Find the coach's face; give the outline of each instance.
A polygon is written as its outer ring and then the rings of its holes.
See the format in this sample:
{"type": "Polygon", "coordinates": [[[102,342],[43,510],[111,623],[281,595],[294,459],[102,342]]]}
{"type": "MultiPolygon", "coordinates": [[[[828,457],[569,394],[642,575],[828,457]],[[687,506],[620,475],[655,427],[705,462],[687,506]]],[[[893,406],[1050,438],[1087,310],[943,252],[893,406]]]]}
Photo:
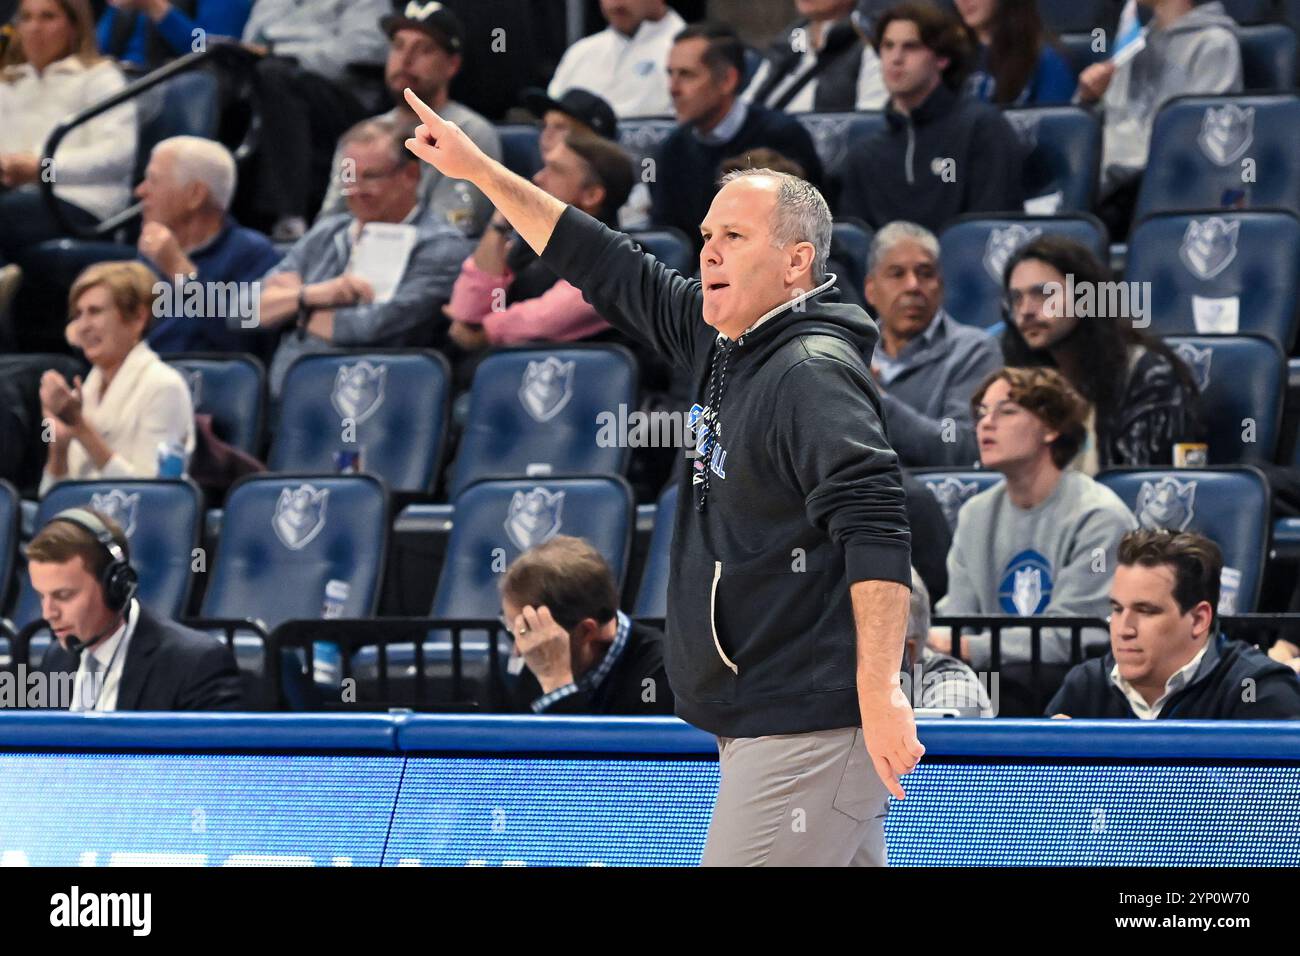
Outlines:
{"type": "Polygon", "coordinates": [[[83,641],[89,641],[92,637],[105,631],[112,625],[114,614],[104,604],[101,585],[87,567],[82,557],[76,556],[65,562],[33,562],[29,564],[29,575],[32,586],[40,598],[42,615],[61,644],[66,648],[68,637],[75,635],[83,641]]]}
{"type": "Polygon", "coordinates": [[[812,243],[800,242],[781,247],[774,246],[771,226],[778,193],[778,182],[768,177],[750,176],[730,182],[717,193],[700,228],[703,242],[700,259],[704,322],[733,340],[763,315],[811,288],[810,275],[813,253],[812,243]]]}
{"type": "Polygon", "coordinates": [[[1203,646],[1212,622],[1212,609],[1208,601],[1202,601],[1184,613],[1179,607],[1174,595],[1176,580],[1174,568],[1169,565],[1121,565],[1116,568],[1110,591],[1110,630],[1111,646],[1121,675],[1136,687],[1162,691],[1169,677],[1190,661],[1203,646]]]}

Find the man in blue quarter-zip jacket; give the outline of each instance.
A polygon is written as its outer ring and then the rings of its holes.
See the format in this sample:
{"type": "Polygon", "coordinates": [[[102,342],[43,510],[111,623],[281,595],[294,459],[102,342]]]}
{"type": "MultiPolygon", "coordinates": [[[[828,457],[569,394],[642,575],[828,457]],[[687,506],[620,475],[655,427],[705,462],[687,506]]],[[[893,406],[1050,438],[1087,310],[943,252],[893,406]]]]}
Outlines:
{"type": "Polygon", "coordinates": [[[875,42],[890,100],[885,113],[886,127],[848,148],[838,215],[859,217],[877,230],[895,219],[917,223],[937,233],[953,218],[966,212],[1020,212],[1023,208],[1021,177],[1026,151],[1019,136],[995,106],[958,95],[958,90],[971,52],[958,21],[930,3],[908,2],[890,8],[877,18],[875,42]]]}
{"type": "MultiPolygon", "coordinates": [[[[454,124],[446,123],[408,91],[406,95],[422,121],[407,147],[444,174],[476,185],[550,268],[578,288],[611,324],[645,340],[691,376],[695,454],[683,461],[673,539],[665,658],[678,715],[718,737],[722,781],[704,853],[705,865],[884,865],[883,824],[889,793],[904,797],[898,781],[924,753],[906,697],[898,684],[910,584],[910,538],[898,462],[883,433],[881,403],[866,362],[878,333],[862,309],[840,303],[835,276],[825,274],[832,220],[822,194],[801,179],[760,169],[729,173],[701,225],[700,280],[688,279],[644,253],[633,241],[544,192],[484,155],[454,124]]],[[[528,633],[527,609],[520,609],[513,633],[528,633]]]]}

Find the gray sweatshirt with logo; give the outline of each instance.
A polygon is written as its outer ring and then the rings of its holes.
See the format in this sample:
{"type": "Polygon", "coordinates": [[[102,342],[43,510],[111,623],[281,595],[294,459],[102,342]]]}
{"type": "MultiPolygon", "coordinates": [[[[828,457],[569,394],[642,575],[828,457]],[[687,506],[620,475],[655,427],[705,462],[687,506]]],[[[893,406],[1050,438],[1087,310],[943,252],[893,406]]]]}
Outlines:
{"type": "MultiPolygon", "coordinates": [[[[1109,612],[1109,589],[1120,537],[1138,526],[1135,517],[1115,493],[1079,471],[1064,471],[1055,490],[1039,505],[1028,510],[1011,503],[1004,481],[974,496],[961,509],[947,564],[950,590],[935,607],[935,616],[971,614],[1086,616],[1105,618],[1109,612]]],[[[1024,628],[1009,628],[1001,631],[1001,653],[1004,661],[1030,660],[1030,632],[1024,628]]],[[[1042,661],[1061,663],[1069,661],[1069,630],[1042,630],[1042,661]]],[[[991,642],[988,635],[971,635],[970,664],[977,670],[988,668],[991,642]]],[[[1098,636],[1085,632],[1085,639],[1098,636]]]]}

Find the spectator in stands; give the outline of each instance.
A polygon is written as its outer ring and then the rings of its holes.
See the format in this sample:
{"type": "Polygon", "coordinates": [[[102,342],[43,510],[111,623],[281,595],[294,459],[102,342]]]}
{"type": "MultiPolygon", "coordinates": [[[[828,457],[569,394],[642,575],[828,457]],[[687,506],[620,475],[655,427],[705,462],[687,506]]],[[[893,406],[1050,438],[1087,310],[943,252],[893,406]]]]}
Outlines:
{"type": "Polygon", "coordinates": [[[1277,639],[1269,650],[1268,655],[1271,659],[1283,663],[1290,668],[1300,674],[1300,647],[1285,639],[1277,639]]]}
{"type": "Polygon", "coordinates": [[[908,619],[906,627],[903,687],[910,688],[910,700],[914,708],[955,708],[961,710],[963,716],[992,717],[996,715],[988,694],[975,672],[965,663],[949,655],[940,653],[927,646],[931,618],[929,593],[921,575],[913,567],[908,619]]]}
{"type": "Polygon", "coordinates": [[[250,50],[261,55],[252,77],[254,106],[262,120],[262,135],[250,179],[251,224],[269,231],[278,242],[300,239],[323,199],[331,172],[330,162],[339,135],[364,117],[367,111],[354,93],[348,67],[381,64],[387,49],[379,24],[388,7],[388,0],[257,0],[241,39],[250,50]]]}
{"type": "Polygon", "coordinates": [[[22,264],[24,251],[36,243],[65,234],[63,228],[47,209],[38,186],[43,179],[54,182],[55,199],[67,220],[75,225],[90,226],[128,205],[136,145],[135,107],[127,103],[75,128],[61,143],[51,163],[43,166],[42,155],[51,131],[71,115],[124,88],[125,80],[116,64],[96,52],[89,0],[22,0],[15,33],[5,52],[0,80],[0,218],[0,264],[22,264]]]}
{"type": "Polygon", "coordinates": [[[870,359],[874,376],[880,388],[891,444],[906,467],[971,465],[978,458],[970,402],[971,394],[988,375],[1002,366],[997,341],[984,330],[960,324],[942,308],[944,289],[937,238],[924,228],[908,222],[893,222],[875,234],[869,252],[865,296],[877,314],[882,338],[870,359]]]}
{"type": "Polygon", "coordinates": [[[732,28],[709,23],[690,26],[676,36],[669,57],[670,89],[679,124],[659,148],[651,191],[653,203],[651,218],[656,224],[678,228],[699,243],[699,226],[716,192],[720,163],[727,157],[761,147],[771,148],[801,165],[814,185],[821,180],[822,168],[809,132],[794,118],[761,106],[750,106],[737,97],[744,72],[744,47],[732,28]]]}
{"type": "Polygon", "coordinates": [[[99,50],[118,61],[127,63],[144,71],[150,71],[175,58],[204,48],[208,37],[239,38],[248,19],[254,0],[137,0],[110,0],[109,6],[100,18],[97,31],[99,50]]]}
{"type": "Polygon", "coordinates": [[[883,108],[888,98],[878,56],[870,45],[863,43],[849,18],[857,0],[794,0],[799,17],[770,46],[763,64],[745,89],[744,98],[748,101],[787,112],[878,110],[883,108]]]}
{"type": "MultiPolygon", "coordinates": [[[[514,345],[529,341],[572,342],[608,331],[610,326],[583,297],[580,290],[558,277],[526,244],[513,239],[510,225],[497,213],[471,256],[464,262],[445,313],[452,321],[449,336],[459,347],[470,353],[491,346],[514,345]]],[[[613,142],[591,134],[573,133],[545,153],[543,167],[532,180],[552,196],[614,227],[617,213],[629,194],[634,179],[631,159],[613,142]]]]}
{"type": "Polygon", "coordinates": [[[82,711],[235,711],[243,707],[242,681],[231,648],[211,636],[184,628],[152,612],[137,597],[126,534],[112,519],[98,511],[77,508],[62,512],[44,526],[27,547],[30,582],[41,599],[41,613],[55,636],[38,666],[44,675],[69,675],[70,700],[46,700],[46,706],[82,711]]]}
{"type": "MultiPolygon", "coordinates": [[[[1006,480],[972,497],[962,506],[948,560],[949,592],[935,607],[939,615],[981,614],[1083,616],[1104,617],[1107,612],[1107,591],[1116,548],[1123,534],[1136,527],[1136,519],[1115,493],[1081,472],[1067,468],[1083,443],[1086,403],[1059,373],[1050,369],[1003,368],[984,381],[971,399],[982,466],[1002,473],[1006,480]]],[[[1001,651],[1003,661],[1027,661],[1031,657],[1028,631],[1002,630],[1001,651]]],[[[978,670],[986,669],[989,659],[988,635],[963,637],[960,655],[978,670]]],[[[1068,661],[1069,643],[1065,636],[1045,629],[1042,634],[1042,661],[1068,661]]],[[[930,644],[945,653],[951,650],[949,637],[937,629],[930,644]]]]}
{"type": "Polygon", "coordinates": [[[1076,99],[1083,104],[1098,104],[1103,114],[1100,211],[1113,236],[1125,236],[1146,162],[1154,120],[1161,106],[1174,96],[1239,92],[1243,83],[1242,59],[1233,21],[1220,2],[1198,3],[1194,0],[1138,0],[1153,10],[1143,49],[1117,69],[1112,59],[1086,67],[1080,75],[1076,99]]]}
{"type": "Polygon", "coordinates": [[[158,474],[160,445],[180,446],[188,457],[195,445],[194,416],[190,392],[181,374],[163,362],[144,340],[154,297],[155,275],[140,262],[109,262],[91,266],[76,279],[69,296],[71,323],[68,336],[81,349],[92,368],[84,383],[78,375],[70,385],[60,372],[51,369],[42,376],[40,390],[42,417],[50,431],[48,460],[39,488],[42,495],[54,484],[65,479],[152,477],[158,474]]]}
{"type": "Polygon", "coordinates": [[[613,110],[607,101],[597,94],[583,89],[571,88],[558,98],[552,98],[543,91],[535,88],[525,91],[523,101],[528,110],[540,119],[539,151],[544,154],[570,134],[579,133],[598,136],[618,142],[618,122],[613,110]]]}
{"type": "Polygon", "coordinates": [[[1223,555],[1215,542],[1197,533],[1145,529],[1125,534],[1118,548],[1118,563],[1110,589],[1110,653],[1074,667],[1044,713],[1056,717],[1167,719],[1300,719],[1300,683],[1295,672],[1245,642],[1226,639],[1217,616],[1223,555]]]}
{"type": "Polygon", "coordinates": [[[1021,175],[1025,152],[1018,134],[993,106],[958,94],[969,52],[963,26],[939,7],[923,2],[906,2],[890,8],[877,18],[875,42],[890,95],[885,128],[857,144],[850,145],[838,215],[860,217],[875,229],[895,220],[911,221],[937,232],[954,217],[965,212],[1021,210],[1023,201],[1021,175]]]}
{"type": "Polygon", "coordinates": [[[1024,106],[1068,104],[1077,88],[1075,75],[1043,24],[1035,0],[956,0],[957,11],[975,41],[976,53],[974,68],[967,81],[966,92],[977,99],[1003,106],[1024,106]]]}
{"type": "MultiPolygon", "coordinates": [[[[236,163],[228,149],[214,140],[179,135],[162,141],[153,148],[144,179],[135,191],[141,201],[143,223],[138,243],[139,256],[165,281],[176,283],[180,294],[163,297],[159,303],[180,303],[194,284],[252,283],[280,261],[280,254],[264,235],[240,225],[227,214],[236,184],[236,163]]],[[[242,314],[196,315],[189,309],[174,310],[164,307],[156,310],[160,320],[149,332],[148,343],[157,352],[214,351],[264,352],[266,336],[254,328],[242,328],[242,314]]]]}
{"type": "MultiPolygon", "coordinates": [[[[441,104],[434,108],[458,124],[485,153],[499,160],[502,154],[499,136],[492,123],[476,112],[449,97],[450,83],[462,68],[466,29],[456,15],[443,4],[413,3],[395,0],[396,12],[384,18],[381,25],[391,41],[385,68],[385,84],[396,105],[385,115],[404,125],[410,116],[403,99],[403,90],[411,88],[426,102],[441,104]]],[[[448,179],[429,166],[421,172],[419,196],[424,211],[436,222],[447,222],[469,236],[480,236],[493,209],[479,190],[467,183],[448,179]]],[[[344,167],[341,150],[336,149],[332,163],[333,175],[319,217],[346,212],[344,189],[352,183],[354,171],[344,167]]]]}
{"type": "Polygon", "coordinates": [[[601,554],[581,538],[559,535],[519,556],[510,566],[500,584],[504,623],[516,641],[512,660],[520,660],[526,669],[514,694],[518,711],[598,715],[672,715],[675,703],[664,670],[660,632],[632,622],[618,607],[618,590],[612,573],[601,554]]]}
{"type": "MultiPolygon", "coordinates": [[[[269,372],[271,393],[277,396],[289,365],[300,355],[341,347],[392,346],[428,343],[442,324],[430,321],[448,299],[459,267],[470,247],[460,231],[424,217],[419,201],[420,168],[404,145],[408,130],[386,116],[362,121],[341,137],[344,159],[356,172],[356,183],[346,195],[349,212],[321,219],[264,278],[260,311],[261,322],[272,329],[294,322],[282,335],[269,372]],[[412,230],[405,264],[388,262],[398,280],[389,297],[377,298],[370,278],[352,270],[353,253],[370,223],[404,224],[412,230]]],[[[390,235],[388,249],[405,246],[390,235]]]]}
{"type": "Polygon", "coordinates": [[[598,91],[608,100],[619,118],[669,115],[672,109],[666,75],[669,49],[686,22],[663,0],[600,0],[601,11],[610,25],[602,31],[579,40],[565,51],[548,86],[548,94],[557,100],[572,87],[598,91]]]}
{"type": "Polygon", "coordinates": [[[1005,364],[1022,367],[1041,366],[1056,368],[1089,403],[1085,448],[1075,464],[1089,475],[1103,468],[1124,465],[1172,465],[1174,443],[1205,441],[1205,429],[1196,382],[1181,358],[1161,340],[1134,328],[1134,315],[1102,315],[1067,300],[1067,275],[1077,293],[1090,288],[1098,305],[1106,300],[1111,273],[1085,245],[1066,238],[1044,235],[1029,241],[1010,257],[1004,270],[1007,321],[1001,341],[1005,364]]]}

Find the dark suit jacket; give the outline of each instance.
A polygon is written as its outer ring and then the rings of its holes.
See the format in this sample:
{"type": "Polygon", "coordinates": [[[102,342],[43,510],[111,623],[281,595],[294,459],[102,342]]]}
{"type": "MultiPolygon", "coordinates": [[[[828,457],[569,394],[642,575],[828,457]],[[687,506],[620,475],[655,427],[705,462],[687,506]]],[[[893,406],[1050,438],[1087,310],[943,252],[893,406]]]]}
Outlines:
{"type": "MultiPolygon", "coordinates": [[[[127,649],[116,704],[117,711],[231,711],[244,709],[242,684],[233,654],[225,644],[210,636],[184,627],[156,615],[141,604],[135,630],[127,649]]],[[[76,673],[80,661],[56,641],[50,644],[40,664],[40,671],[49,674],[76,673]]]]}

